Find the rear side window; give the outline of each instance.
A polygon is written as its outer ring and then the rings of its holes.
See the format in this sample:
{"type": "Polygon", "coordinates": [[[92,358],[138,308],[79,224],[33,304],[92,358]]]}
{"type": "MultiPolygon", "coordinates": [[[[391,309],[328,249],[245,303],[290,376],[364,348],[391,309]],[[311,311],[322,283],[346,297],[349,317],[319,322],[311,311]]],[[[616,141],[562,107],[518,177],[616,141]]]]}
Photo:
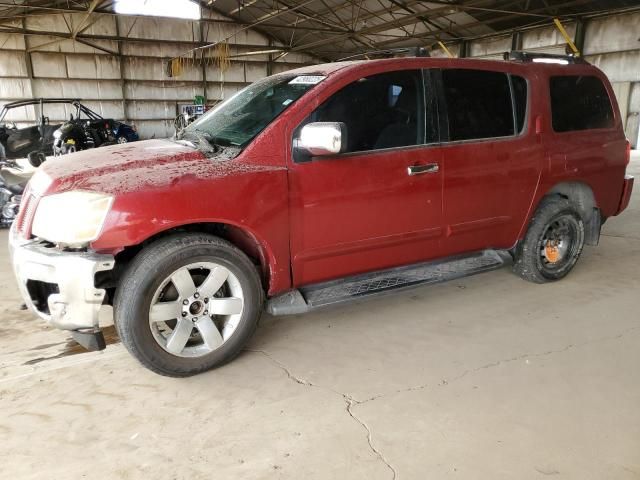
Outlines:
{"type": "Polygon", "coordinates": [[[552,115],[552,125],[555,132],[562,132],[614,127],[613,109],[607,92],[601,80],[594,76],[556,76],[550,78],[550,91],[552,115]]]}
{"type": "MultiPolygon", "coordinates": [[[[504,73],[487,71],[462,69],[448,69],[442,71],[442,80],[449,121],[449,137],[450,141],[501,137],[514,135],[514,123],[513,108],[508,76],[504,73]]],[[[525,85],[525,104],[526,102],[526,83],[525,85]]]]}

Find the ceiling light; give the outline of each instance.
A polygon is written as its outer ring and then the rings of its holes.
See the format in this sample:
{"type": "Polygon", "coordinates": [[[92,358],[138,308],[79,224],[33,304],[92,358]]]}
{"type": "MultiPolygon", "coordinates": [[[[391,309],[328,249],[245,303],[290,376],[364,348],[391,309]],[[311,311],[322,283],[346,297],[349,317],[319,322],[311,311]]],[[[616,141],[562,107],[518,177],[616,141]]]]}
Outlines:
{"type": "Polygon", "coordinates": [[[191,0],[117,0],[115,4],[115,12],[121,14],[156,16],[199,20],[201,18],[199,5],[191,0]]]}

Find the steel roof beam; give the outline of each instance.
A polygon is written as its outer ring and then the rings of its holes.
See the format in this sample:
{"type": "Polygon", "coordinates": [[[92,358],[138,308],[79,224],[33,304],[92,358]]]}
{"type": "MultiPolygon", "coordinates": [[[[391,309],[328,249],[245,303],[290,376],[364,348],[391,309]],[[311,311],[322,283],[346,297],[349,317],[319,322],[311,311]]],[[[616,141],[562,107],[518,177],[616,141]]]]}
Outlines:
{"type": "MultiPolygon", "coordinates": [[[[0,1],[0,14],[0,19],[18,19],[24,17],[41,15],[46,16],[53,14],[78,13],[86,13],[87,9],[70,6],[61,6],[55,7],[25,4],[21,5],[0,1]],[[3,11],[2,7],[6,7],[3,11]]],[[[193,20],[213,24],[225,24],[232,25],[251,26],[253,22],[240,19],[241,18],[234,19],[224,12],[204,6],[207,8],[221,15],[228,16],[228,19],[217,19],[203,18],[199,20],[193,20]]],[[[286,29],[290,30],[294,29],[333,33],[342,33],[342,31],[337,29],[325,29],[314,27],[267,23],[266,22],[259,25],[261,27],[273,29],[286,29]]],[[[95,8],[92,13],[112,16],[121,15],[109,10],[102,8],[95,8]]]]}
{"type": "MultiPolygon", "coordinates": [[[[59,38],[62,40],[73,40],[74,38],[70,32],[45,31],[19,28],[7,27],[0,26],[0,33],[33,36],[46,36],[59,38]]],[[[112,35],[99,35],[80,33],[75,36],[75,39],[80,39],[86,41],[109,41],[139,43],[157,43],[159,39],[127,37],[112,35]]],[[[171,40],[170,43],[179,45],[196,46],[204,46],[210,42],[177,40],[171,40]]],[[[259,48],[264,49],[266,45],[260,44],[229,43],[229,47],[252,49],[259,48]]],[[[287,50],[287,47],[276,47],[280,50],[287,50]]],[[[98,48],[96,45],[90,45],[94,48],[98,48]]]]}

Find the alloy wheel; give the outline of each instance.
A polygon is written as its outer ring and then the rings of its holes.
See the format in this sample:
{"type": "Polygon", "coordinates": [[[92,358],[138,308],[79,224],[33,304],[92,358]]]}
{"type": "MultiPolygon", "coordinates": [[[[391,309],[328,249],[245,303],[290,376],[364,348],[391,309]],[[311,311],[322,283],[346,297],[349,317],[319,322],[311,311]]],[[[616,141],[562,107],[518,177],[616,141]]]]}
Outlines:
{"type": "Polygon", "coordinates": [[[176,270],[164,279],[153,295],[149,311],[149,325],[157,344],[170,354],[182,357],[198,357],[206,355],[219,348],[233,335],[241,319],[244,306],[244,297],[242,287],[237,277],[225,266],[211,262],[202,262],[186,265],[176,270]]]}

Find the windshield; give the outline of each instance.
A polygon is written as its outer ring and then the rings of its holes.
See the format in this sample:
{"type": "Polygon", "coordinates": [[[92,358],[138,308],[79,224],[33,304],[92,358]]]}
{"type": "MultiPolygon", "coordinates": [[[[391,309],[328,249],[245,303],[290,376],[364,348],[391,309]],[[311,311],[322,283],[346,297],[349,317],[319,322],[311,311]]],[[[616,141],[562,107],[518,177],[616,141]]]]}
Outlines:
{"type": "Polygon", "coordinates": [[[326,77],[315,75],[278,75],[263,79],[245,88],[204,115],[186,128],[185,133],[197,133],[204,134],[212,143],[223,146],[233,146],[243,148],[281,113],[315,85],[326,77]]]}

